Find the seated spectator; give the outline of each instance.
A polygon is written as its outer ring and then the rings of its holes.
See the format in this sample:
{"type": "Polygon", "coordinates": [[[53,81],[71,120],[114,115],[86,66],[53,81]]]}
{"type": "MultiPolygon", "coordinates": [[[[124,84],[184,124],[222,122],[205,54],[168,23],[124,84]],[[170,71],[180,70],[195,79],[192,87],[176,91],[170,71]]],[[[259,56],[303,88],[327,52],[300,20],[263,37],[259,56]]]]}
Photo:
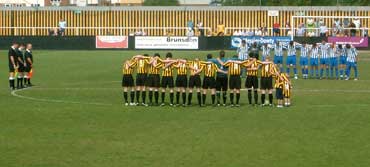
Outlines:
{"type": "Polygon", "coordinates": [[[338,29],[338,34],[339,36],[343,36],[344,34],[344,30],[343,25],[344,24],[340,23],[338,29]]]}
{"type": "Polygon", "coordinates": [[[255,36],[262,36],[263,32],[262,34],[262,28],[258,28],[260,29],[256,29],[255,34],[255,36]]]}
{"type": "Polygon", "coordinates": [[[238,30],[235,30],[233,34],[233,36],[240,36],[240,34],[238,30]]]}
{"type": "Polygon", "coordinates": [[[335,23],[333,23],[331,32],[331,36],[335,37],[336,36],[340,33],[339,32],[338,28],[335,23]]]}
{"type": "Polygon", "coordinates": [[[343,32],[344,36],[349,36],[349,28],[348,30],[350,23],[350,22],[348,18],[344,18],[343,23],[343,29],[344,31],[343,32]]]}
{"type": "Polygon", "coordinates": [[[187,23],[187,27],[192,29],[193,31],[194,29],[194,24],[192,20],[191,21],[191,17],[187,23]]]}
{"type": "Polygon", "coordinates": [[[368,37],[368,28],[364,27],[361,27],[361,36],[364,37],[368,37]]]}
{"type": "Polygon", "coordinates": [[[297,32],[297,36],[302,37],[303,37],[305,33],[304,24],[302,23],[298,26],[297,30],[296,34],[297,32]]]}
{"type": "Polygon", "coordinates": [[[136,36],[142,36],[142,31],[139,29],[138,28],[134,34],[136,36]]]}
{"type": "Polygon", "coordinates": [[[350,30],[350,35],[351,37],[356,36],[356,26],[352,21],[352,24],[351,22],[349,26],[350,30]]]}
{"type": "Polygon", "coordinates": [[[254,36],[254,32],[253,29],[250,29],[248,32],[247,36],[254,36]]]}
{"type": "Polygon", "coordinates": [[[360,31],[361,23],[359,18],[354,18],[356,19],[352,19],[354,20],[352,21],[355,26],[356,30],[355,34],[358,34],[356,33],[360,31]]]}
{"type": "Polygon", "coordinates": [[[280,24],[276,22],[276,23],[273,24],[273,32],[275,36],[280,35],[280,24]]]}
{"type": "Polygon", "coordinates": [[[67,24],[67,22],[62,18],[61,18],[58,24],[59,27],[59,31],[58,32],[60,36],[64,36],[65,35],[65,31],[67,24]]]}
{"type": "Polygon", "coordinates": [[[201,21],[199,21],[197,25],[197,28],[200,34],[199,33],[200,36],[204,36],[204,31],[203,22],[201,21]]]}
{"type": "Polygon", "coordinates": [[[188,29],[186,33],[186,36],[190,37],[194,36],[194,30],[189,27],[188,28],[188,29]]]}
{"type": "Polygon", "coordinates": [[[325,37],[328,31],[328,30],[327,26],[323,23],[321,23],[319,29],[320,37],[325,37]]]}

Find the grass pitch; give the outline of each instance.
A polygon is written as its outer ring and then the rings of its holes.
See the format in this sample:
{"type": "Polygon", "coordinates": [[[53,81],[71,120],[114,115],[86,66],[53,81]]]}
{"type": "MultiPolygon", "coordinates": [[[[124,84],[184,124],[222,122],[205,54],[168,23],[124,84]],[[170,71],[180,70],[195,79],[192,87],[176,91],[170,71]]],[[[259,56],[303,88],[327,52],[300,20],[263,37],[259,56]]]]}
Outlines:
{"type": "MultiPolygon", "coordinates": [[[[120,86],[122,61],[136,54],[148,53],[152,54],[157,51],[34,51],[35,61],[35,72],[33,82],[37,87],[11,93],[8,88],[6,51],[2,50],[0,60],[0,78],[2,78],[0,96],[0,167],[103,167],[182,166],[186,167],[201,166],[224,166],[309,167],[333,166],[338,167],[364,167],[370,165],[370,93],[369,54],[361,51],[359,65],[360,81],[314,80],[293,80],[293,90],[292,107],[282,109],[254,107],[248,106],[246,92],[242,91],[241,108],[219,107],[148,107],[125,107],[122,103],[122,94],[120,86]]],[[[174,51],[174,56],[192,58],[197,57],[204,58],[207,52],[203,51],[174,51]]],[[[226,56],[231,56],[233,52],[229,51],[226,56]]],[[[165,51],[158,51],[164,57],[165,51]]],[[[218,51],[211,51],[216,56],[218,51]]]]}

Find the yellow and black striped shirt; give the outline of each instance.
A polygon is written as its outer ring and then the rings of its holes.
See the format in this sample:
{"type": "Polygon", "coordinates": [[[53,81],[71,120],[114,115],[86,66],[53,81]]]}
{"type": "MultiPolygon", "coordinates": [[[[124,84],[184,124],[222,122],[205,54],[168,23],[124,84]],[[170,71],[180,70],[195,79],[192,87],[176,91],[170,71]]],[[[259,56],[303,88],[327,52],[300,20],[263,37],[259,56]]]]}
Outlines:
{"type": "Polygon", "coordinates": [[[124,63],[122,69],[123,75],[132,75],[133,73],[133,69],[136,64],[136,62],[134,61],[132,61],[128,63],[124,63]]]}
{"type": "MultiPolygon", "coordinates": [[[[258,68],[261,63],[261,61],[257,60],[255,62],[251,64],[251,65],[247,70],[247,76],[257,76],[258,74],[258,68]]],[[[243,64],[249,63],[247,62],[243,64]]]]}
{"type": "Polygon", "coordinates": [[[229,75],[240,75],[241,73],[241,65],[237,63],[233,62],[227,62],[223,65],[226,67],[228,67],[228,71],[229,75]]]}
{"type": "Polygon", "coordinates": [[[281,77],[277,76],[276,76],[275,81],[275,83],[274,87],[277,88],[283,88],[284,82],[284,81],[281,77]]]}
{"type": "Polygon", "coordinates": [[[204,72],[204,76],[207,77],[215,77],[215,75],[216,73],[219,69],[216,64],[212,63],[208,64],[204,63],[202,63],[202,68],[204,72]]]}
{"type": "MultiPolygon", "coordinates": [[[[202,69],[202,65],[200,61],[188,61],[187,64],[188,67],[191,67],[190,71],[190,75],[193,76],[194,76],[197,71],[202,69]]],[[[197,75],[199,75],[198,73],[197,75]]]]}
{"type": "MultiPolygon", "coordinates": [[[[160,61],[156,60],[154,61],[157,61],[152,64],[150,64],[149,71],[148,73],[151,74],[158,74],[159,76],[160,72],[161,65],[162,63],[160,61]]],[[[146,62],[149,63],[149,61],[146,62]]]]}
{"type": "Polygon", "coordinates": [[[162,68],[163,66],[162,76],[165,77],[172,77],[173,75],[173,71],[174,67],[173,64],[172,64],[167,67],[166,66],[165,68],[166,64],[161,64],[162,68]]]}
{"type": "Polygon", "coordinates": [[[275,65],[272,63],[268,63],[270,64],[262,64],[261,69],[261,77],[271,77],[277,72],[276,69],[275,65]]]}
{"type": "Polygon", "coordinates": [[[188,67],[186,63],[178,62],[177,65],[177,75],[187,75],[187,71],[189,71],[187,69],[188,67]]]}
{"type": "Polygon", "coordinates": [[[139,59],[137,60],[136,61],[136,68],[137,66],[136,70],[138,74],[147,74],[147,70],[148,64],[146,60],[147,59],[139,59]]]}

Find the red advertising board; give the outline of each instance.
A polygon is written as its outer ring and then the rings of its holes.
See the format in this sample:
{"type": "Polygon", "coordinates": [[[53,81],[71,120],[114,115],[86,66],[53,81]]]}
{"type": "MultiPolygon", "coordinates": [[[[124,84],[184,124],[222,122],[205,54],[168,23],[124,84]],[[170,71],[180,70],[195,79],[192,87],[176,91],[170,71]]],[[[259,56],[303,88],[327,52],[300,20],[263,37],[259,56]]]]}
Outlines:
{"type": "Polygon", "coordinates": [[[126,36],[96,36],[96,48],[128,48],[128,37],[126,36]]]}

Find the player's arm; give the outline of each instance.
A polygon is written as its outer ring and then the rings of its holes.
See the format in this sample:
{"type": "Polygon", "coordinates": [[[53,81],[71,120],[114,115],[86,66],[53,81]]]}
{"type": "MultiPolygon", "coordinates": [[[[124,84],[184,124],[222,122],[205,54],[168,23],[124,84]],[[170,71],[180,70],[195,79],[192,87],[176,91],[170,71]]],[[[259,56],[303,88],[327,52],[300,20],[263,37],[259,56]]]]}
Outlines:
{"type": "Polygon", "coordinates": [[[10,60],[14,68],[16,68],[15,59],[14,60],[14,55],[11,55],[10,58],[10,60]]]}
{"type": "Polygon", "coordinates": [[[129,65],[128,63],[129,67],[131,67],[132,68],[136,66],[137,65],[137,61],[130,61],[129,65]]]}
{"type": "Polygon", "coordinates": [[[165,68],[169,68],[167,67],[173,66],[174,63],[176,63],[176,61],[173,61],[166,63],[164,67],[165,68]]]}

